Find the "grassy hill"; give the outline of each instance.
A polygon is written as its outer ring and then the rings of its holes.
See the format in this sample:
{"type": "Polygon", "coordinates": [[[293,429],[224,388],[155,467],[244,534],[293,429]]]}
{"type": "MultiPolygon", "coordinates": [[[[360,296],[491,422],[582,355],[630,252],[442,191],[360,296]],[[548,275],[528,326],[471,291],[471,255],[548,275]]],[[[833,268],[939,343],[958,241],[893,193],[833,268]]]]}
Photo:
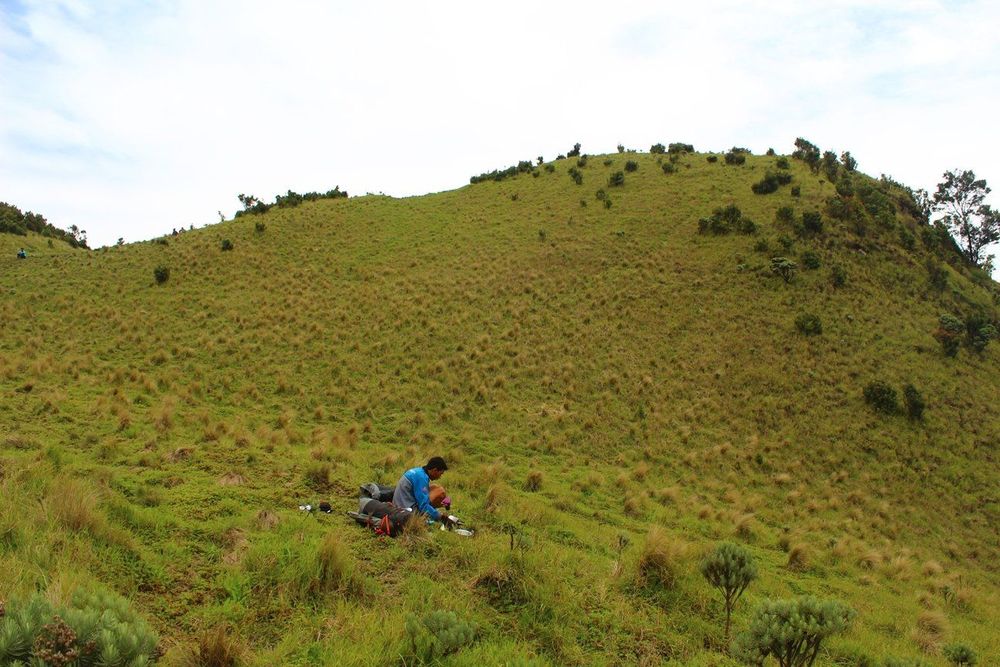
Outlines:
{"type": "Polygon", "coordinates": [[[996,320],[997,285],[963,266],[938,232],[914,218],[911,198],[898,184],[852,173],[840,199],[828,176],[777,156],[747,156],[743,164],[683,151],[674,155],[622,154],[564,159],[453,191],[406,199],[372,196],[305,202],[147,243],[64,253],[37,243],[28,261],[3,260],[0,353],[0,596],[10,606],[36,590],[58,606],[79,590],[118,592],[159,634],[166,664],[221,664],[230,652],[249,664],[413,664],[414,622],[433,610],[449,610],[476,632],[446,664],[737,664],[723,642],[723,599],[699,574],[699,559],[719,541],[737,541],[754,554],[760,574],[734,612],[734,632],[744,631],[758,602],[808,593],[841,600],[859,612],[849,631],[826,641],[817,665],[947,664],[941,648],[955,642],[973,647],[984,665],[999,660],[997,444],[1000,440],[998,347],[946,356],[934,335],[942,313],[996,320]],[[381,540],[345,520],[362,482],[388,482],[439,453],[451,467],[443,479],[463,520],[480,530],[472,540],[441,532],[381,540]],[[863,389],[877,379],[899,391],[911,383],[927,403],[921,420],[877,412],[864,401],[863,389]],[[756,232],[713,234],[712,212],[733,203],[756,232]],[[770,195],[751,192],[768,172],[792,177],[770,195]],[[775,255],[799,266],[787,284],[769,269],[775,255]],[[332,515],[301,513],[299,504],[326,499],[336,507],[332,515]],[[805,336],[795,321],[817,315],[823,333],[805,336]],[[153,280],[157,266],[170,269],[165,283],[153,280]]]}

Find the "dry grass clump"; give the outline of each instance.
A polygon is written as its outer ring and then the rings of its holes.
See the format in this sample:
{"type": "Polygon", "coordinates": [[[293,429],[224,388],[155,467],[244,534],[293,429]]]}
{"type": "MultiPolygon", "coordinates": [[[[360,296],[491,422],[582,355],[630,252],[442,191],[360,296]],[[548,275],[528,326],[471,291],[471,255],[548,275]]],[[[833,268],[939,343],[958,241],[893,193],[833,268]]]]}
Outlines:
{"type": "Polygon", "coordinates": [[[913,631],[912,638],[922,651],[929,654],[935,654],[939,652],[941,644],[949,630],[949,625],[946,617],[942,612],[935,610],[924,610],[918,614],[916,626],[913,631]]]}
{"type": "Polygon", "coordinates": [[[644,462],[639,462],[636,466],[632,471],[632,477],[637,481],[644,481],[649,473],[650,468],[648,464],[644,462]]]}
{"type": "Polygon", "coordinates": [[[745,541],[751,541],[755,538],[756,530],[756,521],[753,514],[745,514],[738,517],[735,521],[735,531],[736,535],[745,541]]]}
{"type": "Polygon", "coordinates": [[[305,482],[308,487],[318,492],[324,492],[329,490],[333,482],[334,476],[333,466],[329,463],[325,462],[320,462],[310,465],[307,469],[304,475],[305,482]]]}
{"type": "Polygon", "coordinates": [[[862,554],[857,561],[857,565],[863,569],[872,570],[882,561],[882,554],[875,550],[869,550],[862,554]]]}
{"type": "Polygon", "coordinates": [[[525,489],[532,492],[540,490],[544,479],[543,471],[537,470],[530,470],[527,476],[525,484],[525,489]]]}
{"type": "Polygon", "coordinates": [[[943,566],[937,561],[932,559],[925,562],[922,566],[922,571],[925,576],[932,577],[940,576],[943,572],[943,566]]]}
{"type": "Polygon", "coordinates": [[[82,481],[70,478],[56,478],[52,483],[49,489],[47,504],[53,516],[60,524],[74,531],[86,530],[95,531],[102,523],[102,518],[97,511],[98,497],[97,492],[82,481]]]}
{"type": "Polygon", "coordinates": [[[690,551],[688,545],[675,539],[659,526],[652,526],[648,532],[639,555],[637,563],[637,576],[642,584],[654,584],[669,588],[673,588],[680,573],[686,565],[690,551]]]}
{"type": "Polygon", "coordinates": [[[664,487],[655,491],[653,495],[658,502],[664,505],[677,503],[680,497],[680,491],[675,487],[664,487]]]}
{"type": "Polygon", "coordinates": [[[218,480],[218,484],[222,486],[238,486],[243,484],[248,480],[242,475],[235,472],[230,472],[223,476],[218,480]]]}
{"type": "Polygon", "coordinates": [[[509,496],[509,490],[503,482],[491,484],[485,493],[483,506],[486,511],[491,513],[495,513],[503,506],[507,503],[509,496]]]}
{"type": "Polygon", "coordinates": [[[272,530],[280,521],[279,516],[271,510],[264,509],[259,511],[255,519],[255,523],[258,529],[263,530],[272,530]]]}
{"type": "Polygon", "coordinates": [[[235,635],[230,627],[226,625],[220,625],[199,634],[196,645],[189,645],[167,655],[169,663],[178,667],[238,667],[244,663],[247,651],[235,635]]]}
{"type": "Polygon", "coordinates": [[[806,546],[802,544],[796,544],[791,546],[788,552],[788,556],[787,565],[788,569],[796,571],[803,571],[808,567],[809,557],[809,552],[806,546]]]}

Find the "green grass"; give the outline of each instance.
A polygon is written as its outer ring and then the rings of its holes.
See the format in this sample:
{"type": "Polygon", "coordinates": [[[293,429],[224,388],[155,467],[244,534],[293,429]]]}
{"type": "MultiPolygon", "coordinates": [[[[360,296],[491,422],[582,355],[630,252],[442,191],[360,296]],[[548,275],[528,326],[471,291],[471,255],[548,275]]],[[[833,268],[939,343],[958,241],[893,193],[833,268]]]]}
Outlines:
{"type": "Polygon", "coordinates": [[[13,259],[21,238],[5,237],[0,351],[0,600],[42,589],[57,597],[78,586],[103,586],[126,596],[161,634],[168,664],[183,664],[218,627],[230,627],[249,664],[400,664],[407,656],[406,618],[443,608],[478,626],[476,642],[445,659],[450,664],[735,664],[722,642],[723,601],[698,574],[699,558],[721,540],[741,540],[758,560],[760,576],[734,610],[734,634],[745,628],[758,600],[808,593],[841,599],[860,612],[850,633],[828,642],[821,663],[859,666],[865,657],[917,657],[942,666],[941,643],[966,642],[986,665],[997,659],[997,481],[993,450],[1000,439],[998,350],[946,359],[932,336],[940,313],[994,304],[994,296],[954,266],[944,293],[927,287],[926,248],[903,249],[897,230],[870,226],[864,238],[826,216],[824,235],[804,240],[774,216],[780,206],[821,211],[834,186],[792,160],[793,185],[761,197],[750,190],[777,158],[752,156],[739,168],[685,154],[668,175],[650,154],[591,156],[578,187],[566,173],[576,160],[557,161],[554,170],[405,200],[374,196],[312,202],[145,243],[86,252],[35,242],[27,262],[13,259]],[[363,481],[394,483],[402,471],[438,453],[452,466],[443,479],[463,519],[481,530],[472,541],[441,533],[406,541],[379,540],[343,519],[363,481]],[[923,423],[877,415],[864,404],[861,390],[872,379],[917,386],[928,403],[923,423]],[[677,559],[672,585],[651,582],[638,567],[648,532],[656,525],[677,559]],[[699,236],[697,220],[732,202],[759,225],[757,235],[699,236]],[[767,269],[771,255],[798,257],[808,249],[820,256],[820,269],[799,271],[788,285],[767,269]],[[942,641],[917,626],[925,612],[943,613],[948,626],[942,641]],[[822,335],[803,337],[794,322],[804,312],[822,318],[822,335]],[[305,516],[296,507],[324,498],[338,509],[330,516],[305,516]],[[640,165],[618,188],[606,182],[628,159],[640,165]],[[847,283],[835,289],[828,274],[835,263],[847,269],[847,283]],[[172,273],[158,286],[152,270],[163,264],[172,273]],[[510,553],[508,527],[515,526],[520,546],[510,553]],[[594,198],[604,188],[613,207],[594,198]],[[763,237],[772,251],[753,250],[763,237]]]}

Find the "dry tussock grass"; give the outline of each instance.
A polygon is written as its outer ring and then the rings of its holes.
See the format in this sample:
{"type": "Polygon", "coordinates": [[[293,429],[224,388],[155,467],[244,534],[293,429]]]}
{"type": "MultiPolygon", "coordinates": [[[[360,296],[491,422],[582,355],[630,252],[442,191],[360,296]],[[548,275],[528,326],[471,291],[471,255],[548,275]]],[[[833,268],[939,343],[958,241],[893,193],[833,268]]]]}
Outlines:
{"type": "Polygon", "coordinates": [[[56,477],[50,485],[47,500],[47,506],[54,517],[59,523],[73,531],[80,531],[84,530],[95,532],[103,525],[103,518],[98,512],[97,507],[99,499],[98,492],[83,481],[65,477],[56,477]]]}
{"type": "Polygon", "coordinates": [[[913,640],[922,651],[929,654],[937,654],[945,637],[949,631],[950,627],[946,617],[942,612],[935,610],[923,610],[918,615],[916,625],[911,635],[913,640]]]}
{"type": "Polygon", "coordinates": [[[263,530],[271,530],[280,523],[280,519],[278,515],[271,510],[263,509],[258,512],[255,519],[255,524],[258,529],[263,530]]]}
{"type": "Polygon", "coordinates": [[[679,575],[688,564],[690,556],[690,547],[685,543],[674,538],[664,529],[658,526],[652,526],[647,534],[638,556],[636,567],[637,577],[642,584],[656,584],[668,588],[673,588],[679,575]]]}
{"type": "Polygon", "coordinates": [[[788,561],[786,564],[789,570],[794,570],[799,573],[809,567],[809,549],[803,544],[793,544],[788,551],[788,561]]]}

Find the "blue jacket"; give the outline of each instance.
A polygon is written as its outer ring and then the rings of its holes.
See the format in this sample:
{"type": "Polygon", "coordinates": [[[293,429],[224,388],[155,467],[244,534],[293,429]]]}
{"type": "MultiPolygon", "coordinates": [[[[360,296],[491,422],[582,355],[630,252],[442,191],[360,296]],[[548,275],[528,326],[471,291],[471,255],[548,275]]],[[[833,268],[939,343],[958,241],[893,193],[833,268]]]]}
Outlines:
{"type": "Polygon", "coordinates": [[[423,467],[416,467],[407,471],[400,479],[395,488],[392,504],[399,508],[414,508],[424,513],[431,519],[436,520],[440,519],[440,513],[430,504],[429,495],[429,489],[430,479],[423,467]]]}

